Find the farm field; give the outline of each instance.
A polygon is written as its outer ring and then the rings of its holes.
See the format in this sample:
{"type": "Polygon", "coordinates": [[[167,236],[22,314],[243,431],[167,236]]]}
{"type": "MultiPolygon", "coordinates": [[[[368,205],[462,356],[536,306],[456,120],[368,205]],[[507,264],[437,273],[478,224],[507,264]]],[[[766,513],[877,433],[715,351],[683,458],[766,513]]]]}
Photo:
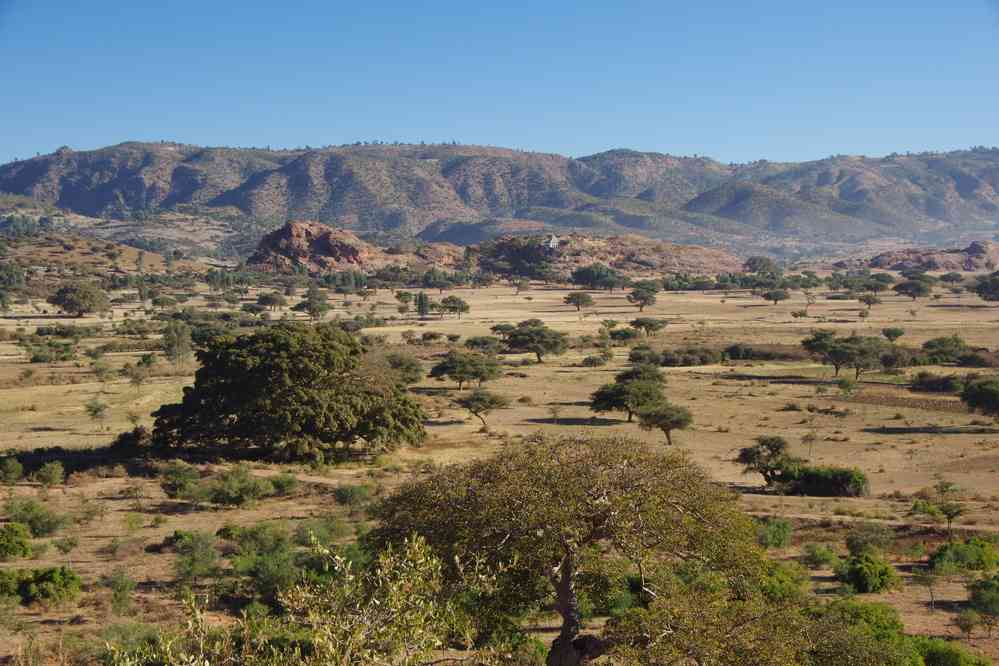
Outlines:
{"type": "MultiPolygon", "coordinates": [[[[589,396],[628,367],[631,349],[725,348],[735,344],[786,351],[793,359],[733,360],[689,367],[662,367],[668,400],[691,411],[693,425],[672,434],[673,443],[719,483],[740,494],[740,505],[754,516],[786,519],[794,526],[790,541],[770,551],[777,559],[798,559],[805,544],[826,543],[845,553],[844,536],[858,525],[880,525],[894,535],[888,554],[904,583],[892,591],[860,596],[896,607],[908,632],[956,639],[991,658],[999,658],[999,638],[979,628],[968,638],[954,623],[968,595],[958,575],[937,582],[932,605],[927,588],[914,582],[912,574],[929,553],[950,537],[944,521],[911,512],[914,502],[942,482],[953,484],[962,510],[952,525],[957,537],[999,534],[999,426],[989,418],[969,413],[956,395],[912,391],[908,380],[917,371],[961,375],[972,370],[934,365],[864,373],[855,384],[840,384],[832,369],[804,353],[799,345],[815,328],[874,337],[890,326],[905,329],[899,343],[914,348],[931,339],[958,334],[971,348],[999,349],[999,309],[966,292],[915,301],[890,294],[859,318],[864,306],[852,300],[826,300],[822,289],[804,317],[791,315],[807,306],[801,292],[774,306],[747,291],[663,292],[642,312],[627,299],[627,290],[587,292],[595,303],[579,312],[563,300],[577,290],[534,283],[524,291],[508,285],[427,291],[433,297],[457,296],[469,305],[467,314],[424,317],[400,314],[391,290],[381,289],[365,298],[330,294],[327,321],[363,313],[384,323],[364,330],[377,346],[404,350],[419,359],[425,377],[409,388],[429,414],[427,442],[418,447],[405,446],[371,460],[320,464],[249,462],[249,473],[262,479],[292,473],[298,481],[288,493],[234,508],[195,506],[164,494],[155,464],[140,460],[88,461],[63,482],[47,488],[34,479],[11,483],[7,498],[36,498],[62,515],[86,514],[86,518],[38,541],[50,546],[30,562],[33,567],[69,565],[84,579],[81,599],[69,606],[17,608],[6,621],[0,656],[21,659],[33,649],[50,656],[82,650],[85,637],[183,622],[189,612],[174,583],[174,551],[163,545],[176,530],[210,531],[274,521],[294,527],[319,516],[336,522],[344,544],[371,526],[363,501],[349,498],[342,488],[357,488],[377,499],[426,468],[478,459],[539,432],[555,435],[623,435],[668,448],[662,432],[642,429],[620,412],[594,413],[589,396]],[[454,401],[472,390],[425,376],[444,354],[473,336],[489,336],[492,326],[534,319],[570,336],[570,349],[538,363],[532,354],[501,354],[502,376],[486,384],[489,391],[506,397],[510,405],[487,414],[488,427],[454,401]],[[785,438],[793,455],[819,465],[859,468],[870,479],[867,497],[806,497],[768,492],[762,477],[735,461],[740,449],[769,434],[785,438]],[[583,365],[608,319],[624,328],[638,316],[668,321],[663,331],[613,345],[610,361],[596,368],[583,365]],[[136,584],[127,614],[115,606],[105,578],[126,570],[136,584]]],[[[153,311],[136,302],[115,305],[109,316],[66,317],[47,305],[16,305],[0,321],[0,437],[5,450],[25,455],[59,446],[70,470],[75,456],[107,444],[136,425],[152,426],[151,411],[181,398],[183,388],[193,383],[194,362],[171,364],[156,349],[157,332],[115,332],[122,322],[144,322],[153,311]],[[57,325],[99,328],[81,340],[74,359],[32,364],[15,335],[57,325]],[[93,359],[84,352],[109,343],[125,343],[93,359]],[[151,352],[155,358],[146,372],[126,374],[151,352]]],[[[830,569],[811,569],[811,585],[821,595],[837,587],[830,569]]],[[[196,461],[203,477],[234,469],[231,460],[196,461]]],[[[307,322],[306,315],[291,310],[301,293],[268,315],[307,322]]],[[[557,633],[555,618],[543,616],[536,626],[545,643],[557,633]]],[[[185,307],[207,307],[208,288],[201,284],[185,307]]],[[[224,623],[228,614],[209,606],[207,618],[224,623]]],[[[269,288],[251,288],[242,298],[249,304],[269,288]]],[[[203,585],[194,589],[204,600],[216,592],[203,585]]]]}

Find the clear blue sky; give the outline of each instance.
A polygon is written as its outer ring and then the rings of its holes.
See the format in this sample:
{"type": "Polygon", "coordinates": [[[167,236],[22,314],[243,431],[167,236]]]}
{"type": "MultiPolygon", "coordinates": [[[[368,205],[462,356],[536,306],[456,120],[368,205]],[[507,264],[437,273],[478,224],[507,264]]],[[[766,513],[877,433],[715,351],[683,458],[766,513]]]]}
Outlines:
{"type": "Polygon", "coordinates": [[[908,1],[703,0],[699,2],[575,0],[481,2],[394,2],[166,0],[158,3],[0,0],[0,162],[51,151],[64,144],[80,150],[130,140],[171,140],[206,145],[311,146],[367,140],[456,141],[583,155],[615,147],[712,156],[726,161],[815,159],[835,153],[882,154],[897,151],[999,145],[999,0],[908,1]]]}

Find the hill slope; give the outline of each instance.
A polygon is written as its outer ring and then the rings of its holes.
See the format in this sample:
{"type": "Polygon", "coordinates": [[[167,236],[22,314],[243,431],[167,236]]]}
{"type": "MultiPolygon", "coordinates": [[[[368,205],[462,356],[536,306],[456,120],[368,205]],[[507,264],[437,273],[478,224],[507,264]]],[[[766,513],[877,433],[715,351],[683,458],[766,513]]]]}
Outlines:
{"type": "Polygon", "coordinates": [[[798,244],[847,243],[879,238],[958,240],[973,234],[989,238],[999,227],[999,148],[870,158],[841,156],[800,164],[763,162],[729,166],[709,159],[617,150],[579,158],[487,147],[452,145],[361,145],[294,150],[211,148],[169,143],[126,143],[82,153],[64,147],[52,154],[0,166],[0,191],[24,196],[84,216],[130,220],[171,212],[192,215],[231,215],[253,221],[254,228],[273,228],[291,219],[313,219],[360,233],[470,241],[518,229],[576,231],[601,235],[639,234],[684,242],[737,245],[742,248],[793,247],[798,244]]]}

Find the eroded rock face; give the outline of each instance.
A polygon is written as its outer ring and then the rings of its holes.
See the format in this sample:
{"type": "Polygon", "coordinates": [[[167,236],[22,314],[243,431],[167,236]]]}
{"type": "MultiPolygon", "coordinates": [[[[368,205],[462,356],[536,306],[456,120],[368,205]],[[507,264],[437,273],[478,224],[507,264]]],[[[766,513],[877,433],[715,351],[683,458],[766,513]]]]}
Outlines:
{"type": "Polygon", "coordinates": [[[994,270],[999,266],[999,245],[990,241],[974,241],[967,248],[947,250],[912,248],[886,252],[872,258],[868,263],[871,268],[895,270],[960,271],[972,272],[994,270]]]}
{"type": "Polygon", "coordinates": [[[353,269],[361,271],[374,270],[390,264],[417,266],[422,264],[450,268],[454,267],[463,254],[462,249],[446,243],[417,248],[410,252],[389,252],[364,241],[352,232],[311,221],[293,221],[263,237],[248,264],[255,269],[282,273],[291,272],[302,266],[311,275],[353,269]]]}

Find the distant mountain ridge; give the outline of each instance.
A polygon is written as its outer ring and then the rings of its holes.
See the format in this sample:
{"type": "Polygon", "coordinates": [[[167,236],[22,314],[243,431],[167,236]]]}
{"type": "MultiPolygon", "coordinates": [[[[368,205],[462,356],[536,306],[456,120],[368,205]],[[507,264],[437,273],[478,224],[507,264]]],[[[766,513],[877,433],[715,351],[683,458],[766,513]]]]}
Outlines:
{"type": "Polygon", "coordinates": [[[361,233],[465,242],[523,230],[573,231],[601,235],[637,234],[680,242],[759,248],[829,243],[852,243],[881,238],[944,242],[990,236],[999,231],[999,149],[978,148],[944,153],[896,154],[881,158],[838,156],[804,163],[755,162],[736,166],[701,157],[684,157],[619,149],[579,158],[490,147],[455,145],[361,145],[295,150],[211,148],[171,143],[126,143],[91,151],[59,150],[51,154],[0,166],[0,192],[17,194],[85,216],[132,220],[165,211],[212,215],[223,213],[267,222],[272,229],[292,219],[310,219],[361,233]]]}

